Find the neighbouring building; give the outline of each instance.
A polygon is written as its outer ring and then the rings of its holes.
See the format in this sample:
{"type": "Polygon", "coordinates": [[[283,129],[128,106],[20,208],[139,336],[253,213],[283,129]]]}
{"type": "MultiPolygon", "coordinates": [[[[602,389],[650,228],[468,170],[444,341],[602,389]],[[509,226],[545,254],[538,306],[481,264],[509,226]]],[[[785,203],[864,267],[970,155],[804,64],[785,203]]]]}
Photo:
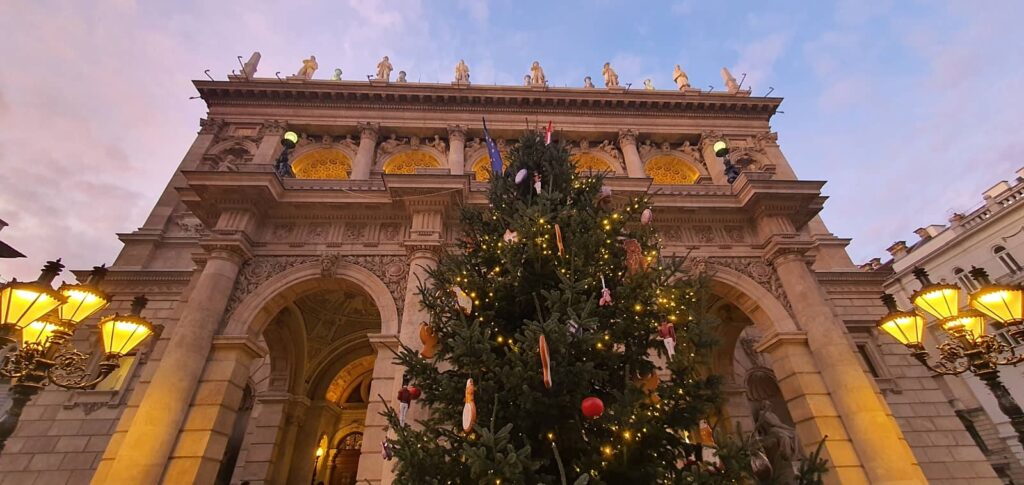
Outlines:
{"type": "MultiPolygon", "coordinates": [[[[961,287],[961,303],[966,309],[968,293],[978,288],[978,284],[967,273],[974,267],[984,268],[996,284],[1020,285],[1024,279],[1024,225],[1024,172],[1022,168],[1013,182],[1002,181],[983,193],[983,204],[968,213],[955,213],[949,218],[948,225],[931,225],[914,230],[919,240],[908,247],[906,241],[896,241],[888,250],[893,258],[884,264],[877,258],[864,267],[886,275],[885,290],[895,296],[903,309],[911,307],[910,296],[921,286],[911,273],[918,266],[928,271],[933,280],[957,284],[961,287]]],[[[933,387],[940,389],[958,417],[971,432],[972,437],[999,475],[1007,482],[1024,483],[1024,451],[1007,417],[1000,411],[995,398],[981,381],[968,372],[958,377],[933,377],[933,387]]],[[[1024,403],[1024,373],[1019,367],[1000,367],[1000,378],[1017,401],[1024,403]]],[[[1024,343],[1010,336],[1006,330],[989,325],[988,332],[1020,354],[1024,343]]],[[[905,348],[887,337],[877,339],[877,350],[890,359],[892,354],[906,353],[905,348]]],[[[935,343],[943,340],[942,331],[931,321],[925,343],[934,352],[935,343]]]]}
{"type": "MultiPolygon", "coordinates": [[[[119,236],[125,245],[102,285],[115,299],[109,311],[125,311],[136,294],[151,299],[144,315],[166,328],[161,337],[146,345],[97,390],[68,392],[50,388],[35,398],[0,458],[4,483],[182,484],[189,483],[391,483],[391,466],[379,453],[385,431],[378,394],[394,402],[403,372],[393,364],[391,352],[401,342],[418,349],[417,324],[424,318],[415,293],[416,281],[459,236],[458,207],[486,205],[488,162],[480,122],[482,116],[502,151],[512,147],[527,121],[557,126],[556,141],[567,143],[580,170],[610,171],[607,183],[617,195],[650,194],[667,255],[683,256],[713,280],[714,310],[724,323],[715,371],[726,377],[728,402],[718,423],[751,431],[753,408],[768,400],[778,417],[794,427],[803,450],[810,453],[822,440],[831,468],[827,483],[1001,483],[937,381],[907,355],[875,346],[875,321],[886,312],[878,301],[887,274],[856,267],[845,251],[848,241],[831,234],[819,217],[824,182],[798,179],[769,126],[783,99],[751,96],[734,85],[722,92],[547,87],[542,81],[526,86],[355,81],[334,81],[294,77],[283,80],[254,78],[252,60],[244,72],[225,81],[195,81],[209,113],[147,220],[136,230],[119,236]],[[290,158],[295,178],[278,178],[273,169],[286,129],[302,135],[290,158]],[[742,173],[730,184],[711,145],[726,140],[742,173]]],[[[80,330],[79,346],[95,345],[96,336],[80,330]]]]}

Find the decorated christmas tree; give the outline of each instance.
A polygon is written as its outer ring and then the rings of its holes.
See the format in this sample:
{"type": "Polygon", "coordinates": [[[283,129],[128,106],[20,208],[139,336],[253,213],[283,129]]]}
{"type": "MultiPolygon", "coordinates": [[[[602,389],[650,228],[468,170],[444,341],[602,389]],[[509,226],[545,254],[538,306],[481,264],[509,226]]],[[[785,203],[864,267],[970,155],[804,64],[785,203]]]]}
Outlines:
{"type": "Polygon", "coordinates": [[[465,208],[460,216],[463,236],[458,250],[445,255],[420,286],[421,300],[430,317],[419,329],[423,349],[404,348],[396,358],[405,369],[406,385],[400,393],[401,408],[386,411],[389,427],[384,456],[395,461],[396,483],[623,484],[722,482],[735,480],[749,471],[749,456],[742,447],[708,452],[714,444],[707,421],[719,405],[719,379],[708,371],[715,324],[704,312],[708,293],[703,277],[682,273],[679,260],[659,254],[660,241],[651,221],[653,214],[644,197],[619,197],[604,186],[604,176],[578,174],[564,145],[546,143],[540,134],[529,132],[509,151],[508,170],[492,175],[488,208],[465,208]],[[409,403],[426,408],[422,421],[406,422],[409,403]]]}

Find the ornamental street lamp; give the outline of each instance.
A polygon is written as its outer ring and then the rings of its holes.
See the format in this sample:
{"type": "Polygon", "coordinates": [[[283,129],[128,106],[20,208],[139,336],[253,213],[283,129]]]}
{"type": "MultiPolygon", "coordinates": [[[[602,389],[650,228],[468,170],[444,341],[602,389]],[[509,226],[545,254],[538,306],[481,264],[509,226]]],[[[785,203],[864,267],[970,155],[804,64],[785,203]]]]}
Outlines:
{"type": "Polygon", "coordinates": [[[740,173],[739,167],[733,164],[729,158],[729,148],[727,142],[720,140],[713,144],[714,156],[723,158],[724,168],[724,173],[727,178],[727,182],[731,184],[737,179],[740,173]]]}
{"type": "Polygon", "coordinates": [[[1022,335],[1022,287],[992,284],[984,270],[976,267],[968,274],[979,283],[980,288],[969,295],[968,301],[971,308],[961,311],[958,303],[960,288],[955,285],[931,282],[925,269],[917,268],[912,272],[922,285],[921,289],[911,295],[911,300],[918,310],[908,311],[899,310],[892,295],[883,294],[882,299],[889,311],[877,324],[880,328],[911,350],[913,357],[929,369],[939,375],[958,375],[969,371],[983,381],[996,398],[999,408],[1009,419],[1018,436],[1018,441],[1024,446],[1024,412],[1000,380],[998,365],[1014,365],[1024,362],[1024,355],[1017,355],[1012,347],[986,334],[986,316],[1012,329],[1010,335],[1022,335]],[[939,355],[935,363],[929,363],[929,354],[923,343],[925,319],[919,310],[923,310],[936,317],[938,324],[949,338],[936,346],[939,355]]]}
{"type": "Polygon", "coordinates": [[[286,131],[282,137],[281,144],[284,148],[275,163],[275,171],[280,178],[295,178],[288,159],[290,152],[297,144],[299,138],[298,134],[292,131],[286,131]]]}
{"type": "Polygon", "coordinates": [[[152,324],[139,316],[147,301],[143,296],[135,297],[130,313],[126,315],[115,314],[101,319],[98,324],[105,354],[94,377],[86,364],[92,357],[76,350],[69,341],[80,322],[108,305],[109,297],[97,288],[107,271],[104,266],[94,267],[85,283],[63,284],[57,291],[52,288],[52,281],[64,267],[59,260],[47,262],[39,278],[33,282],[19,282],[15,280],[0,286],[0,348],[19,343],[17,351],[8,353],[0,364],[0,375],[13,379],[9,392],[12,404],[0,421],[0,453],[8,437],[15,431],[25,405],[49,383],[67,389],[91,389],[119,367],[119,359],[132,350],[156,330],[152,324]]]}

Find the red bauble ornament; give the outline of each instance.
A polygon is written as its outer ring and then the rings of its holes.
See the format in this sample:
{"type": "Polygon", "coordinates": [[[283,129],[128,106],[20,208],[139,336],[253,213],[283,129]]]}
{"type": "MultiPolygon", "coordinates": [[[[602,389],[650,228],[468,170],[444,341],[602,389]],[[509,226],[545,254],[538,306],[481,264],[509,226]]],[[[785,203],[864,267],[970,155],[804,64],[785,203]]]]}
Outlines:
{"type": "Polygon", "coordinates": [[[421,395],[421,390],[414,386],[409,386],[408,389],[410,396],[411,399],[414,400],[418,399],[421,395]]]}
{"type": "Polygon", "coordinates": [[[594,397],[587,397],[582,401],[581,410],[584,416],[591,419],[599,417],[604,413],[604,405],[600,398],[594,397]]]}

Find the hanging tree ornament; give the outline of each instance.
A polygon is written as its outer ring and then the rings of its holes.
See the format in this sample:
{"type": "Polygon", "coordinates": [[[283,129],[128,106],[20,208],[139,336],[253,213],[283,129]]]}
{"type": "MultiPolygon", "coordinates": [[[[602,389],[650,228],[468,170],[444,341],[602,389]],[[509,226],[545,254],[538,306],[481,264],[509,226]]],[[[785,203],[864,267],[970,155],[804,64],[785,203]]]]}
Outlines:
{"type": "Polygon", "coordinates": [[[658,330],[659,339],[663,340],[666,350],[668,358],[670,361],[674,358],[676,343],[676,336],[675,327],[670,321],[664,321],[659,325],[658,330]]]}
{"type": "Polygon", "coordinates": [[[657,404],[661,400],[656,391],[657,387],[659,386],[661,381],[658,375],[653,371],[649,374],[640,378],[636,383],[648,396],[649,401],[653,404],[657,404]]]}
{"type": "Polygon", "coordinates": [[[399,410],[399,418],[401,426],[405,426],[406,419],[412,399],[411,394],[407,386],[403,386],[398,392],[399,410]]]}
{"type": "Polygon", "coordinates": [[[519,238],[517,232],[512,231],[507,228],[503,236],[503,241],[508,244],[518,242],[519,238]]]}
{"type": "Polygon", "coordinates": [[[423,358],[428,359],[432,358],[436,352],[436,347],[438,343],[438,339],[432,328],[425,322],[421,322],[419,329],[419,335],[420,339],[423,344],[423,347],[420,354],[423,358]]]}
{"type": "Polygon", "coordinates": [[[642,250],[639,242],[635,239],[630,239],[626,239],[623,243],[626,253],[626,257],[625,262],[628,275],[633,275],[647,269],[647,262],[642,253],[642,250]]]}
{"type": "Polygon", "coordinates": [[[548,347],[545,336],[542,333],[539,337],[539,351],[542,367],[543,382],[546,389],[551,389],[552,385],[550,356],[548,347]]]}
{"type": "Polygon", "coordinates": [[[593,419],[600,417],[604,411],[604,405],[602,400],[596,397],[592,396],[584,399],[581,404],[581,412],[586,418],[593,419]]]}
{"type": "Polygon", "coordinates": [[[649,208],[645,208],[641,215],[640,220],[641,224],[646,225],[650,224],[652,220],[653,216],[653,211],[649,208]]]}
{"type": "Polygon", "coordinates": [[[457,304],[463,313],[468,316],[472,312],[473,302],[471,297],[466,293],[458,286],[454,286],[453,291],[455,295],[457,304]]]}
{"type": "Polygon", "coordinates": [[[563,257],[564,253],[564,249],[562,233],[559,224],[554,224],[554,229],[556,237],[556,242],[558,250],[558,255],[563,257]]]}
{"type": "Polygon", "coordinates": [[[569,336],[574,337],[579,337],[582,333],[582,327],[573,320],[569,320],[566,326],[569,336]]]}
{"type": "Polygon", "coordinates": [[[528,175],[528,171],[524,168],[525,169],[520,169],[516,174],[515,178],[515,182],[517,185],[522,183],[528,175]]]}
{"type": "Polygon", "coordinates": [[[537,194],[541,194],[542,190],[542,185],[541,183],[542,179],[540,174],[539,173],[535,173],[533,179],[534,183],[533,186],[537,194]]]}
{"type": "Polygon", "coordinates": [[[476,408],[474,399],[475,387],[472,377],[467,380],[465,391],[464,407],[462,417],[462,425],[464,432],[468,433],[471,432],[476,420],[476,408]]]}
{"type": "Polygon", "coordinates": [[[599,306],[605,306],[609,305],[613,303],[611,291],[606,286],[604,278],[602,274],[601,279],[602,286],[601,295],[599,302],[599,306]]]}

